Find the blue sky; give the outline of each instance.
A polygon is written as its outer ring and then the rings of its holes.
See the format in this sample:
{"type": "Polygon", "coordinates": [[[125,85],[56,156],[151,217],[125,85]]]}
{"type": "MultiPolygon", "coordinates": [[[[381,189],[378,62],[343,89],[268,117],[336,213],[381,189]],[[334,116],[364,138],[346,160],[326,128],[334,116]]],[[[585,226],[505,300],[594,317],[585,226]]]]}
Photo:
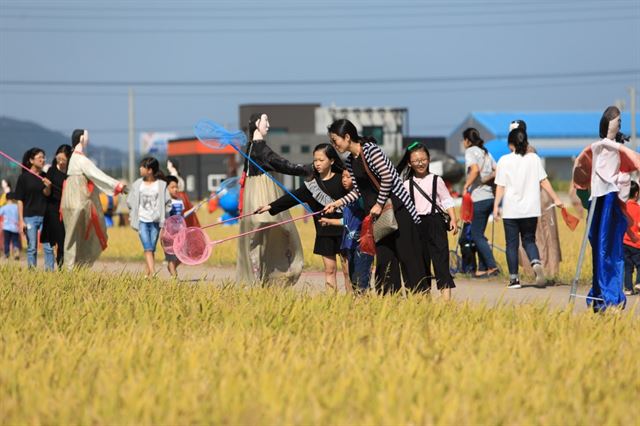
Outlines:
{"type": "Polygon", "coordinates": [[[94,143],[122,148],[127,146],[127,88],[132,85],[136,94],[136,126],[139,131],[175,131],[186,136],[197,119],[205,117],[237,128],[238,105],[246,103],[281,103],[314,102],[344,106],[392,106],[409,108],[411,135],[446,135],[472,111],[505,111],[602,110],[620,98],[629,103],[628,86],[640,87],[640,0],[473,1],[469,0],[434,1],[326,0],[292,1],[144,1],[0,0],[0,115],[33,121],[68,134],[76,127],[89,128],[94,143]]]}

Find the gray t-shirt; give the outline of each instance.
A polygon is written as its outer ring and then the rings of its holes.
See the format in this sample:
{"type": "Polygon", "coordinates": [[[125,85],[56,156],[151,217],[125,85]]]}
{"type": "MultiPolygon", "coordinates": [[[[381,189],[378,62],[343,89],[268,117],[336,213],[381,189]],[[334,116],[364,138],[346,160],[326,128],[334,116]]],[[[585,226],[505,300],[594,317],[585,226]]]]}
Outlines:
{"type": "Polygon", "coordinates": [[[471,197],[473,202],[476,202],[495,198],[494,197],[492,186],[483,184],[482,180],[490,175],[496,167],[496,163],[491,154],[487,153],[479,147],[473,146],[466,149],[465,154],[465,168],[468,174],[471,165],[476,164],[480,171],[479,175],[475,180],[470,187],[471,191],[471,197]]]}

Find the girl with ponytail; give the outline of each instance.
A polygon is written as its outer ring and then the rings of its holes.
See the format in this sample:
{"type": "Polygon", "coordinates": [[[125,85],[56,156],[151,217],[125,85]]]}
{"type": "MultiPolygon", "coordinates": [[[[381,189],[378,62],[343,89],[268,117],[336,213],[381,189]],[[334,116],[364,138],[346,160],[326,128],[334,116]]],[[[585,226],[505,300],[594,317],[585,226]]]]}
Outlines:
{"type": "Polygon", "coordinates": [[[485,235],[486,226],[494,204],[494,192],[491,184],[495,174],[495,161],[491,155],[484,146],[484,142],[476,128],[467,128],[463,133],[463,142],[465,149],[465,160],[467,176],[463,189],[463,193],[470,192],[473,203],[473,218],[471,222],[471,236],[477,248],[479,260],[478,269],[475,274],[475,278],[484,278],[498,275],[499,271],[491,248],[485,235]]]}
{"type": "Polygon", "coordinates": [[[526,131],[519,127],[509,132],[508,143],[513,152],[500,158],[496,170],[496,195],[493,210],[494,221],[500,218],[499,206],[502,202],[502,214],[505,233],[507,262],[510,276],[508,288],[514,289],[521,288],[518,272],[518,253],[521,238],[523,246],[536,277],[536,286],[545,286],[545,278],[540,256],[535,237],[538,220],[542,213],[540,189],[544,189],[551,197],[555,205],[562,208],[563,204],[553,189],[542,166],[542,162],[538,155],[530,150],[526,131]]]}

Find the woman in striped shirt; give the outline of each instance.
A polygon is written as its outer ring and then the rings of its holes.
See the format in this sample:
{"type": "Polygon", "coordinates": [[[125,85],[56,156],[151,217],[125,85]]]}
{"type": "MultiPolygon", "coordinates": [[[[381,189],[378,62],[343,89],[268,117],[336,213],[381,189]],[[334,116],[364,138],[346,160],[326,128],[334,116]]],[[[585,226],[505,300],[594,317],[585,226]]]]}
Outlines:
{"type": "Polygon", "coordinates": [[[407,289],[414,291],[426,291],[426,268],[422,261],[421,246],[416,225],[420,222],[417,212],[394,166],[372,138],[365,138],[358,135],[356,128],[349,120],[341,119],[331,124],[328,129],[331,142],[340,153],[349,152],[346,163],[355,188],[348,194],[325,207],[326,212],[331,213],[334,209],[356,201],[359,197],[363,197],[365,209],[372,217],[379,217],[388,198],[392,201],[398,229],[376,242],[376,287],[384,293],[395,292],[401,289],[401,269],[407,289]],[[372,181],[367,172],[366,167],[370,170],[376,182],[372,181]]]}

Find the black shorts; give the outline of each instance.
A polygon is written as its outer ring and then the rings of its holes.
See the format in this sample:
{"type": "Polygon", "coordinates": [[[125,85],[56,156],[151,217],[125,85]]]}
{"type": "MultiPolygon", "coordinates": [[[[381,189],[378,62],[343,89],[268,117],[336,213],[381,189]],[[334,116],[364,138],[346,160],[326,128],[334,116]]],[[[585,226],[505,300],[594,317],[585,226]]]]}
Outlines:
{"type": "Polygon", "coordinates": [[[330,257],[340,253],[341,251],[340,247],[342,240],[342,236],[316,236],[313,253],[318,255],[330,257]]]}

